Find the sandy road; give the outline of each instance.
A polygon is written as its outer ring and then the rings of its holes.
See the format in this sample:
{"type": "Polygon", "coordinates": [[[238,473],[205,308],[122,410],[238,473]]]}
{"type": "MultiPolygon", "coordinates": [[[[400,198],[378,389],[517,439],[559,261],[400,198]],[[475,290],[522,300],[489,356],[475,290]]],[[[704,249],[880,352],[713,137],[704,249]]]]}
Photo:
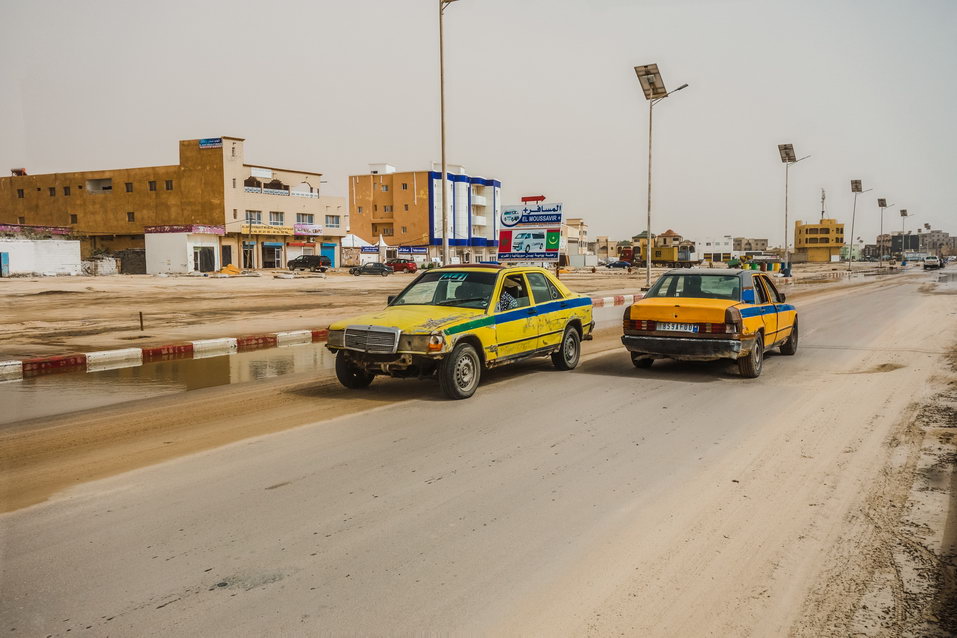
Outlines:
{"type": "Polygon", "coordinates": [[[854,538],[847,514],[874,500],[874,481],[902,446],[902,434],[918,402],[949,378],[941,354],[955,341],[955,297],[922,291],[920,278],[819,296],[801,305],[802,343],[798,357],[770,357],[760,380],[742,380],[721,365],[659,363],[649,370],[635,370],[622,352],[597,353],[573,373],[558,373],[536,363],[501,371],[470,401],[453,403],[409,391],[408,382],[375,382],[365,411],[234,444],[79,486],[49,502],[0,516],[3,558],[0,568],[0,629],[15,635],[63,635],[67,629],[98,635],[214,635],[441,633],[568,635],[826,635],[827,619],[803,603],[844,557],[833,552],[854,538]]]}

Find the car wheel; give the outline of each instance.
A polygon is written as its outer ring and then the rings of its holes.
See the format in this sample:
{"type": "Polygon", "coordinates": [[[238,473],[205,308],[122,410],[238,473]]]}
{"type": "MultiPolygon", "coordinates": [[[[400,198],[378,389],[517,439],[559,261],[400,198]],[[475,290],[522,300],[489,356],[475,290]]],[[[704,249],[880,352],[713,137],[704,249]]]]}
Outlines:
{"type": "Polygon", "coordinates": [[[631,357],[632,362],[635,367],[640,369],[649,368],[653,365],[654,359],[650,357],[640,355],[640,354],[632,352],[631,357]]]}
{"type": "Polygon", "coordinates": [[[360,271],[356,270],[353,270],[352,273],[354,276],[358,276],[360,275],[360,271]]]}
{"type": "Polygon", "coordinates": [[[389,273],[388,271],[384,271],[380,274],[383,276],[387,276],[389,273]]]}
{"type": "Polygon", "coordinates": [[[762,332],[758,334],[750,353],[738,359],[739,372],[742,377],[749,378],[757,378],[761,373],[763,365],[763,357],[764,349],[762,332]]]}
{"type": "Polygon", "coordinates": [[[443,359],[438,370],[438,378],[442,392],[450,399],[463,399],[471,397],[477,388],[481,374],[481,361],[474,347],[466,343],[461,343],[454,348],[450,355],[443,359]]]}
{"type": "Polygon", "coordinates": [[[580,355],[580,338],[576,329],[570,326],[566,328],[562,338],[560,349],[552,354],[551,357],[553,364],[558,370],[571,370],[578,366],[580,355]]]}
{"type": "Polygon", "coordinates": [[[335,367],[336,375],[340,383],[345,387],[351,389],[361,389],[369,386],[373,380],[374,375],[355,365],[347,356],[344,351],[338,351],[336,358],[335,367]]]}
{"type": "Polygon", "coordinates": [[[791,332],[785,343],[780,346],[780,352],[785,355],[794,355],[797,351],[799,335],[798,330],[798,322],[796,317],[791,332]]]}

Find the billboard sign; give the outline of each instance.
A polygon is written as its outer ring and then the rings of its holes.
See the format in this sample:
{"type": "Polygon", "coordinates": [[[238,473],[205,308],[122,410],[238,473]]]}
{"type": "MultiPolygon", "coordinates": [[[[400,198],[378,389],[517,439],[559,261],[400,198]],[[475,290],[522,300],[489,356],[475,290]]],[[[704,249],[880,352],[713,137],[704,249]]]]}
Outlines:
{"type": "Polygon", "coordinates": [[[526,202],[521,205],[503,206],[500,215],[498,261],[558,261],[561,245],[561,229],[563,221],[563,207],[562,203],[526,202]]]}
{"type": "Polygon", "coordinates": [[[300,223],[296,223],[294,226],[294,234],[301,236],[314,236],[323,235],[323,227],[320,225],[300,223]]]}

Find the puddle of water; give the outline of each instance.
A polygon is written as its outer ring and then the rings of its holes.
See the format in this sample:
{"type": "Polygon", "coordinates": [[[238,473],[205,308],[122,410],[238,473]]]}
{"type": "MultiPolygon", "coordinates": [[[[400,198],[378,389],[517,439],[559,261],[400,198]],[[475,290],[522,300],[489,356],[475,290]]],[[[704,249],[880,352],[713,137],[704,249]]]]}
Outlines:
{"type": "MultiPolygon", "coordinates": [[[[149,362],[136,367],[88,372],[82,371],[36,376],[14,381],[0,382],[0,427],[24,420],[49,417],[97,407],[216,386],[248,382],[296,373],[313,372],[328,376],[334,369],[335,358],[323,343],[307,343],[201,358],[149,362]]],[[[594,317],[598,328],[613,329],[619,325],[624,306],[611,306],[594,309],[594,317]]]]}

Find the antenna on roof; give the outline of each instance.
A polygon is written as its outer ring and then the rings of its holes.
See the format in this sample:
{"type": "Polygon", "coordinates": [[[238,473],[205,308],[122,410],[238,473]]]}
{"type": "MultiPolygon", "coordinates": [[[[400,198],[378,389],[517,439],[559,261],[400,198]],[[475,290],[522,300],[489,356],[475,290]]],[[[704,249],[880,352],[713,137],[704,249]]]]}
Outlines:
{"type": "Polygon", "coordinates": [[[824,188],[822,188],[821,191],[821,218],[823,222],[823,220],[825,216],[825,205],[826,193],[824,188]]]}

